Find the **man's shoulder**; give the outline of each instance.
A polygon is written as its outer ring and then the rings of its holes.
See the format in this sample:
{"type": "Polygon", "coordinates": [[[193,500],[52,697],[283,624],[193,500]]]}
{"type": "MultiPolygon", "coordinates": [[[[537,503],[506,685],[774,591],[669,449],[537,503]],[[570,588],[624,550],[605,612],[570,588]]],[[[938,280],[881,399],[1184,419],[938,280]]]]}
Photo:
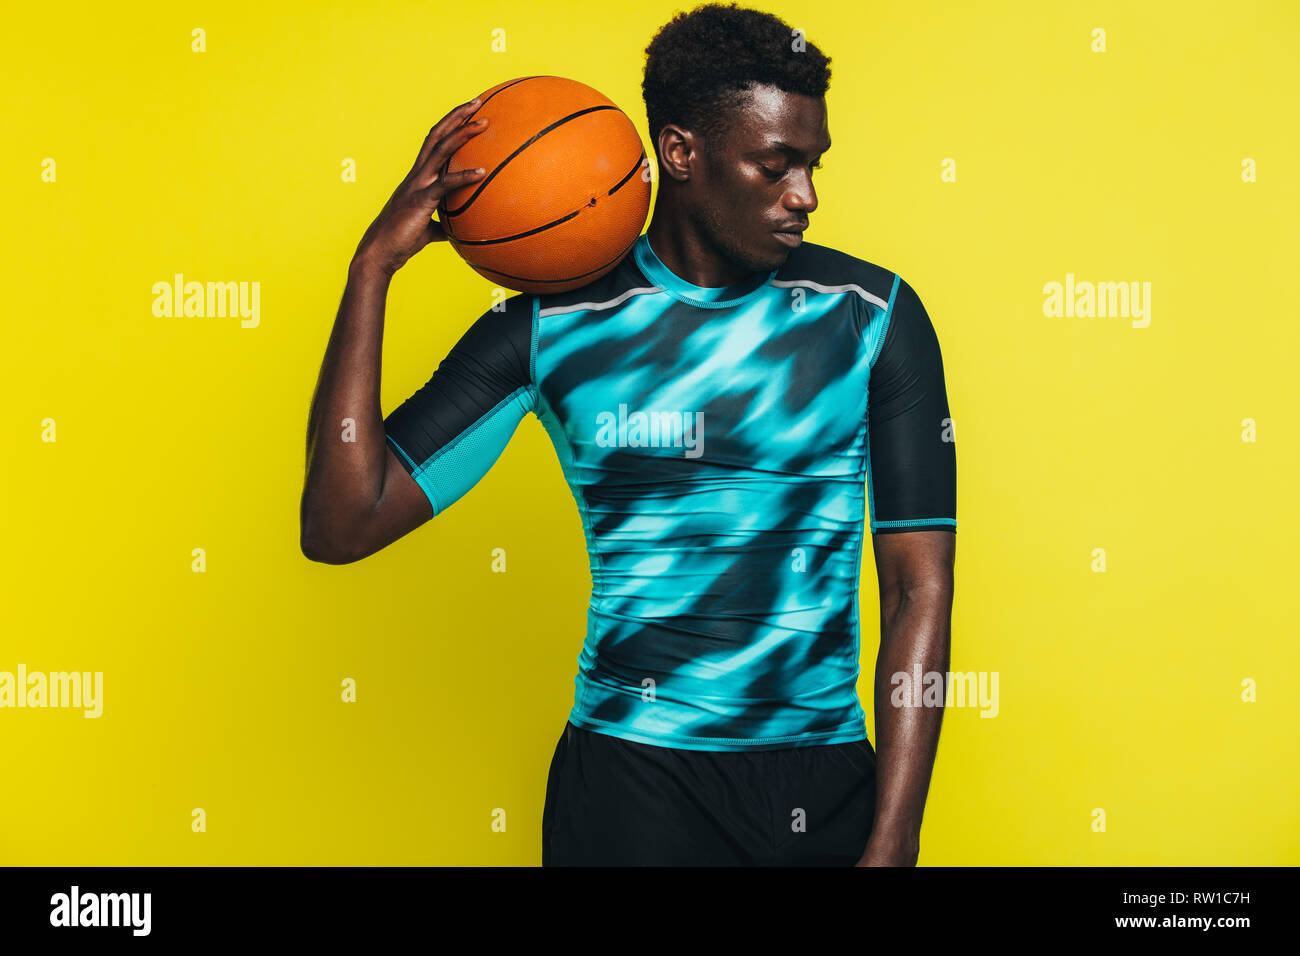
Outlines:
{"type": "MultiPolygon", "coordinates": [[[[852,292],[883,308],[899,288],[907,285],[893,271],[881,265],[828,246],[805,242],[792,251],[772,280],[775,286],[800,286],[819,291],[852,292]]],[[[636,264],[633,254],[629,251],[615,268],[595,281],[572,290],[556,293],[542,293],[526,296],[530,307],[534,301],[542,314],[615,306],[638,294],[657,291],[655,284],[646,278],[636,264]]]]}
{"type": "Polygon", "coordinates": [[[633,253],[629,250],[612,270],[594,281],[568,291],[539,293],[534,296],[539,312],[544,315],[560,312],[608,308],[617,305],[636,294],[657,291],[651,283],[647,281],[635,264],[633,253]]]}
{"type": "Polygon", "coordinates": [[[902,283],[895,272],[878,264],[834,248],[805,241],[792,251],[786,261],[779,269],[773,281],[775,285],[804,286],[818,291],[853,292],[881,307],[885,307],[896,292],[896,282],[902,283]]]}

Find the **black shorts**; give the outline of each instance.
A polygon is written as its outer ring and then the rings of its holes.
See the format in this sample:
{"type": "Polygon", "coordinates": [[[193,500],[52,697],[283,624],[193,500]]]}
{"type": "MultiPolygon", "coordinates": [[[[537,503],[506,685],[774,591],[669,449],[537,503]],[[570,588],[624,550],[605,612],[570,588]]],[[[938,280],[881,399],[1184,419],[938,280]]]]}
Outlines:
{"type": "Polygon", "coordinates": [[[694,751],[647,745],[566,725],[549,768],[543,817],[543,866],[585,865],[852,866],[862,857],[871,829],[875,805],[876,756],[868,741],[761,751],[694,751]]]}

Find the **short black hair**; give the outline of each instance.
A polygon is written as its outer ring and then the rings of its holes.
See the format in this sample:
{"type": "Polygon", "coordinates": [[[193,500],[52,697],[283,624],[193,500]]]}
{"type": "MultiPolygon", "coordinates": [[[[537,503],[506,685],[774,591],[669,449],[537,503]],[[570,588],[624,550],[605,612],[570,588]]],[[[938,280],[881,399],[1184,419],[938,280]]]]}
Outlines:
{"type": "Polygon", "coordinates": [[[679,14],[661,28],[648,45],[642,90],[646,105],[650,137],[654,143],[664,125],[673,124],[711,138],[725,131],[751,83],[772,85],[789,93],[824,97],[830,81],[830,59],[811,43],[803,40],[796,49],[794,28],[773,14],[729,4],[709,3],[679,14]]]}

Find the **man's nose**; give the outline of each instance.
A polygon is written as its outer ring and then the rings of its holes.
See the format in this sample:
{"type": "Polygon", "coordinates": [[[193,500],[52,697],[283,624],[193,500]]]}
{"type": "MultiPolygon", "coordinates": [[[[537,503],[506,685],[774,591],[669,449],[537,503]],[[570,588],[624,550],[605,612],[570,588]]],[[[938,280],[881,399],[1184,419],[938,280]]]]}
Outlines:
{"type": "Polygon", "coordinates": [[[818,203],[815,189],[812,183],[811,176],[805,173],[794,181],[791,188],[785,198],[785,206],[791,211],[800,211],[809,214],[817,208],[818,203]]]}

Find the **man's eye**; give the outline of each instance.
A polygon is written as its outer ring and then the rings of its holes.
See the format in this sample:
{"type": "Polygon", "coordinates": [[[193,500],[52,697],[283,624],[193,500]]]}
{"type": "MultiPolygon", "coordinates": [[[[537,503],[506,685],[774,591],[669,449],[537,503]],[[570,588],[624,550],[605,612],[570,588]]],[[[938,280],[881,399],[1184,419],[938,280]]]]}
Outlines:
{"type": "Polygon", "coordinates": [[[774,179],[778,179],[785,174],[785,170],[774,170],[768,167],[760,165],[760,168],[767,177],[774,179]]]}

